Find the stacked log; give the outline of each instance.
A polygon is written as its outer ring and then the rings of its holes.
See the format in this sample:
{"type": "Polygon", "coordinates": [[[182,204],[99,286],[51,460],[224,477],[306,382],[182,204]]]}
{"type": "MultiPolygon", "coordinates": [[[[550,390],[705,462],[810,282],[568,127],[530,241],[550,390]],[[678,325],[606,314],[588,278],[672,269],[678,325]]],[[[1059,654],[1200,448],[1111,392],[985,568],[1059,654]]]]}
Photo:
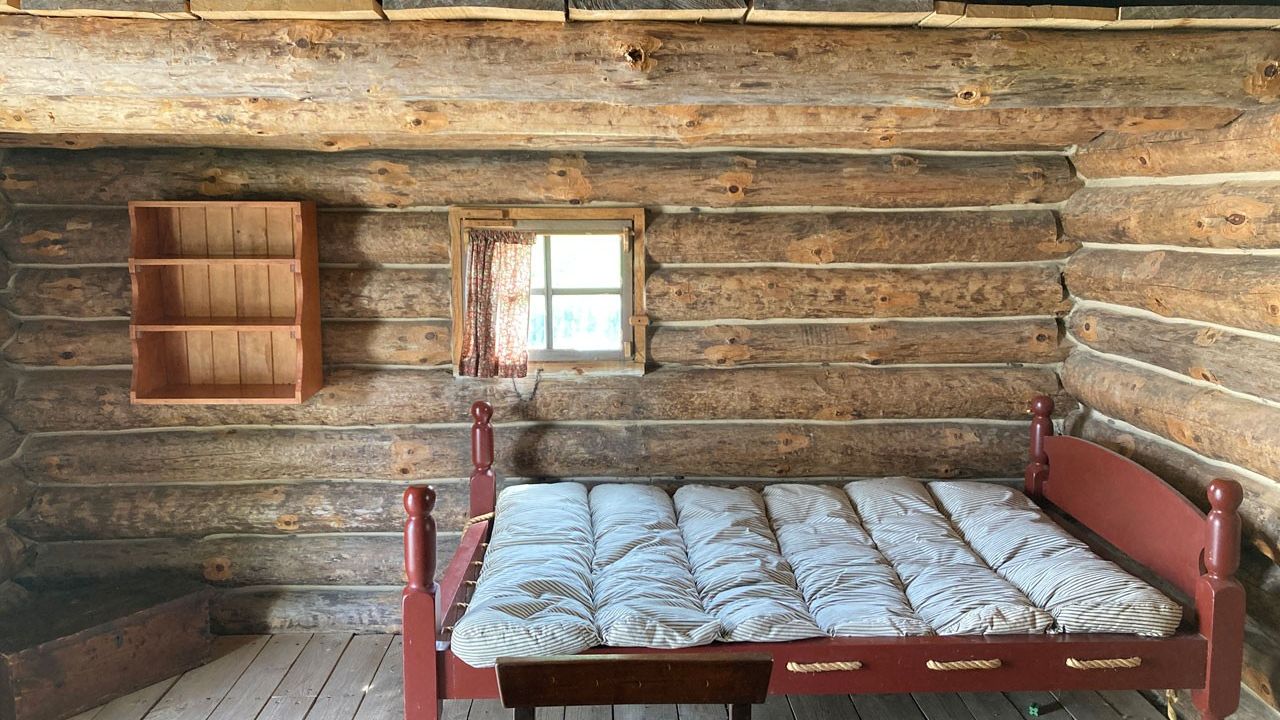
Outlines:
{"type": "Polygon", "coordinates": [[[1064,387],[1088,409],[1074,426],[1076,433],[1114,448],[1153,470],[1202,505],[1205,484],[1215,476],[1239,480],[1247,493],[1242,511],[1247,552],[1241,576],[1250,597],[1249,613],[1257,622],[1249,634],[1245,681],[1266,703],[1280,707],[1272,689],[1280,680],[1272,655],[1280,634],[1280,617],[1270,610],[1276,578],[1280,576],[1280,397],[1280,218],[1276,211],[1280,187],[1267,173],[1280,169],[1276,129],[1280,114],[1253,111],[1224,129],[1128,136],[1107,135],[1081,149],[1074,160],[1088,183],[1065,204],[1061,218],[1068,239],[1085,245],[1069,259],[1064,277],[1075,304],[1065,326],[1076,345],[1063,366],[1064,387]]]}
{"type": "MultiPolygon", "coordinates": [[[[24,440],[24,435],[8,420],[0,417],[0,612],[8,603],[7,599],[14,591],[6,589],[10,579],[23,569],[30,554],[30,546],[8,526],[9,521],[23,510],[31,493],[29,484],[20,477],[12,459],[24,440]]],[[[12,403],[18,384],[17,374],[7,367],[0,364],[0,410],[7,409],[12,403]]],[[[17,328],[17,323],[11,316],[0,316],[0,348],[12,340],[17,328]]],[[[6,223],[8,208],[0,195],[0,228],[6,223]]],[[[7,264],[0,260],[0,268],[7,268],[7,264]]]]}
{"type": "Polygon", "coordinates": [[[399,583],[400,492],[409,481],[436,484],[443,562],[467,512],[467,407],[477,398],[493,402],[498,423],[498,469],[513,482],[541,478],[765,482],[773,478],[836,479],[904,474],[930,478],[1016,477],[1025,461],[1025,403],[1035,393],[1054,393],[1068,412],[1054,367],[1063,354],[1057,315],[1065,311],[1060,266],[1077,245],[1060,237],[1055,212],[1038,204],[1065,199],[1078,184],[1062,156],[857,154],[465,153],[360,152],[337,155],[194,150],[12,151],[0,162],[5,193],[16,202],[13,221],[0,231],[0,250],[14,262],[10,291],[2,298],[14,335],[0,352],[21,374],[2,417],[27,439],[13,463],[34,490],[12,527],[40,547],[23,579],[53,584],[141,569],[176,571],[225,588],[215,605],[215,622],[224,632],[343,628],[359,622],[394,630],[385,599],[399,583]],[[127,198],[295,197],[318,200],[326,386],[301,406],[130,405],[127,326],[130,311],[127,198]],[[463,202],[639,203],[650,207],[646,236],[651,367],[644,376],[547,374],[518,380],[456,379],[450,366],[448,205],[463,202]]]}

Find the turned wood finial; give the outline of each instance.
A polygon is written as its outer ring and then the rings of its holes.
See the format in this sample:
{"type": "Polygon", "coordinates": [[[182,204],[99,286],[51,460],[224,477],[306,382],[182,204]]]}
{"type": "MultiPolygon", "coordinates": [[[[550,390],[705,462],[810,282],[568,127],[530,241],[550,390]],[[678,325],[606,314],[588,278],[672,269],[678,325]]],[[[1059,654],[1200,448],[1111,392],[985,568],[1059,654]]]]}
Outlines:
{"type": "Polygon", "coordinates": [[[493,468],[494,460],[494,434],[491,422],[494,408],[486,401],[477,401],[472,404],[470,412],[474,421],[471,432],[471,448],[473,468],[470,479],[470,512],[473,517],[483,515],[494,511],[497,481],[493,468]]]}
{"type": "Polygon", "coordinates": [[[1204,561],[1207,573],[1214,578],[1225,579],[1234,575],[1239,568],[1241,525],[1238,509],[1243,499],[1242,486],[1237,482],[1224,479],[1215,479],[1209,485],[1207,493],[1211,508],[1207,518],[1207,532],[1204,561]]]}
{"type": "Polygon", "coordinates": [[[1024,492],[1029,496],[1035,497],[1041,495],[1043,483],[1048,478],[1048,458],[1045,448],[1045,439],[1053,434],[1052,415],[1054,404],[1053,399],[1045,395],[1038,395],[1031,400],[1030,407],[1033,417],[1030,430],[1030,444],[1029,459],[1024,478],[1024,492]]]}
{"type": "Polygon", "coordinates": [[[476,401],[471,407],[470,413],[474,420],[472,428],[472,460],[474,468],[479,471],[486,471],[493,465],[494,455],[493,429],[491,422],[493,407],[486,401],[476,401]]]}
{"type": "Polygon", "coordinates": [[[404,506],[408,516],[404,528],[405,564],[408,589],[412,591],[431,592],[434,581],[436,548],[436,524],[432,514],[436,500],[436,494],[433,488],[426,486],[413,486],[404,491],[404,506]]]}

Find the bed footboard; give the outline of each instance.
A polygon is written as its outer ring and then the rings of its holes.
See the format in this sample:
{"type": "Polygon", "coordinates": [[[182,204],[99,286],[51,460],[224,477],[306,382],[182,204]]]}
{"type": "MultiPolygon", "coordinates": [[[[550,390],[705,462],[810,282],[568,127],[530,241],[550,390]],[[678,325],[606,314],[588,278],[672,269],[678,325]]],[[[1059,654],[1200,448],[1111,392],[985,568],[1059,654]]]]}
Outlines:
{"type": "Polygon", "coordinates": [[[1172,585],[1193,601],[1199,630],[1208,642],[1208,664],[1204,686],[1192,695],[1205,720],[1219,719],[1233,712],[1238,704],[1243,650],[1244,592],[1235,577],[1240,557],[1240,519],[1237,511],[1243,496],[1239,483],[1217,478],[1209,484],[1207,494],[1211,509],[1207,516],[1159,477],[1129,459],[1100,446],[1078,438],[1053,435],[1051,416],[1054,405],[1051,399],[1041,395],[1032,401],[1030,456],[1025,475],[1026,494],[1065,513],[1172,585]]]}

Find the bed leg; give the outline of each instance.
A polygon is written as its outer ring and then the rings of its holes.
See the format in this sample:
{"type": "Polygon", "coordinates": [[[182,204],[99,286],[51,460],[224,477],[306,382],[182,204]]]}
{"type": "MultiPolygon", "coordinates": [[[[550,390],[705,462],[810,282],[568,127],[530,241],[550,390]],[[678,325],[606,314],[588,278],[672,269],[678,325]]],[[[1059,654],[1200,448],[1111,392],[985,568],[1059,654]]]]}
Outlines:
{"type": "Polygon", "coordinates": [[[1203,720],[1221,720],[1235,711],[1239,704],[1245,612],[1245,598],[1243,588],[1234,576],[1239,567],[1241,523],[1237,510],[1243,498],[1241,486],[1232,480],[1216,479],[1209,486],[1208,495],[1211,506],[1207,519],[1207,533],[1204,560],[1206,571],[1198,582],[1196,600],[1201,632],[1209,642],[1205,688],[1191,692],[1193,704],[1200,710],[1203,720]]]}
{"type": "Polygon", "coordinates": [[[407,584],[402,594],[403,629],[404,711],[406,720],[439,720],[442,709],[439,687],[436,646],[437,634],[435,569],[436,527],[431,513],[437,497],[431,487],[410,487],[404,494],[404,505],[408,515],[404,532],[405,556],[407,584]]]}
{"type": "Polygon", "coordinates": [[[729,706],[728,720],[751,720],[752,708],[752,704],[733,704],[729,706]]]}

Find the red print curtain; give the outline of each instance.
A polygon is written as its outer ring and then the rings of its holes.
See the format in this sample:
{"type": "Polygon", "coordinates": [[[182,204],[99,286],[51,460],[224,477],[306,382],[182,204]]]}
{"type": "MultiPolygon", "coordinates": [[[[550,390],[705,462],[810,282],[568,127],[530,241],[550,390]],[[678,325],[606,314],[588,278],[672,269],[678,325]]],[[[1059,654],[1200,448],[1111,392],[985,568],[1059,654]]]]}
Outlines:
{"type": "Polygon", "coordinates": [[[536,234],[505,229],[469,229],[469,245],[466,276],[467,280],[466,311],[460,374],[473,377],[523,377],[527,375],[527,339],[529,315],[530,259],[536,234]]]}

